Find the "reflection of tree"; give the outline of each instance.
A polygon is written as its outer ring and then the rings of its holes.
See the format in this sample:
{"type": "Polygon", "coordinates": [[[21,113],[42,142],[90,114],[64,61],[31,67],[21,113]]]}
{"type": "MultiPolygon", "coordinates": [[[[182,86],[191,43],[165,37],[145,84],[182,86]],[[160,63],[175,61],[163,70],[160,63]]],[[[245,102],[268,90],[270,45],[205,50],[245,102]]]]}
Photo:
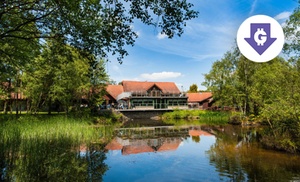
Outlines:
{"type": "Polygon", "coordinates": [[[104,160],[107,158],[103,149],[105,147],[101,146],[92,146],[88,152],[87,153],[86,158],[88,162],[88,180],[86,181],[102,181],[102,177],[108,169],[108,167],[104,162],[104,160]]]}
{"type": "Polygon", "coordinates": [[[0,125],[0,181],[13,181],[13,177],[9,176],[10,171],[14,169],[14,163],[18,157],[18,152],[20,148],[21,142],[21,137],[20,130],[17,128],[9,128],[5,133],[3,125],[0,125]],[[6,138],[5,135],[9,132],[15,137],[10,138],[6,138]]]}
{"type": "Polygon", "coordinates": [[[200,143],[200,136],[192,136],[192,141],[197,142],[195,143],[200,143]]]}
{"type": "Polygon", "coordinates": [[[229,178],[234,181],[287,181],[300,178],[300,170],[299,166],[300,162],[300,156],[292,156],[285,154],[260,149],[255,139],[259,136],[256,129],[244,129],[240,127],[236,128],[230,126],[224,127],[224,131],[220,131],[216,128],[213,130],[217,132],[217,140],[207,153],[209,157],[211,164],[217,168],[220,174],[220,178],[229,178]]]}
{"type": "MultiPolygon", "coordinates": [[[[75,149],[77,144],[69,138],[64,138],[48,140],[33,138],[25,141],[23,140],[19,151],[14,151],[19,157],[12,159],[7,159],[13,164],[14,168],[9,168],[2,180],[9,180],[13,178],[17,181],[92,181],[96,180],[101,181],[103,175],[108,168],[104,161],[106,157],[103,148],[99,147],[93,147],[91,151],[86,153],[88,154],[81,157],[75,149]]],[[[1,168],[2,171],[3,164],[1,168]]]]}
{"type": "Polygon", "coordinates": [[[234,181],[245,181],[247,178],[241,166],[240,162],[238,158],[238,154],[233,153],[235,152],[230,152],[228,151],[232,151],[231,146],[229,146],[223,142],[223,140],[218,139],[215,145],[211,147],[211,149],[206,153],[210,155],[209,156],[211,164],[212,164],[217,168],[219,173],[220,173],[220,177],[222,180],[222,177],[227,177],[233,180],[234,181]]]}

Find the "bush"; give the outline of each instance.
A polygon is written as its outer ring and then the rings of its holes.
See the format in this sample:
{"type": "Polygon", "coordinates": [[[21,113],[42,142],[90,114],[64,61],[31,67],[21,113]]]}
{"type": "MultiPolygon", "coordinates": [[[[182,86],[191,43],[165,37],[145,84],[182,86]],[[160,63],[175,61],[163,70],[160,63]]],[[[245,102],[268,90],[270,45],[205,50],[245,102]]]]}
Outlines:
{"type": "Polygon", "coordinates": [[[175,110],[172,112],[168,112],[163,114],[162,116],[163,120],[183,120],[181,119],[190,120],[198,120],[203,121],[209,123],[215,122],[218,123],[227,123],[229,119],[229,113],[225,112],[213,111],[195,110],[175,110]]]}

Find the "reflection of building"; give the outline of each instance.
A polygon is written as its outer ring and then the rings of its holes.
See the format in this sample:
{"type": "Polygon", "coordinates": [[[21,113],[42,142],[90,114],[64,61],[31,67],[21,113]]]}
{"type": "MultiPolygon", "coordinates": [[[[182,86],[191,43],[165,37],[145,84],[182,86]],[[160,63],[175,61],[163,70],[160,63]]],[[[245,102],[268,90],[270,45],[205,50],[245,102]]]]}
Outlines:
{"type": "Polygon", "coordinates": [[[192,136],[215,136],[213,135],[212,134],[202,130],[195,129],[191,129],[190,131],[189,129],[189,135],[192,136]]]}
{"type": "Polygon", "coordinates": [[[116,105],[116,104],[120,105],[125,108],[140,109],[160,109],[187,108],[187,97],[182,93],[180,91],[174,82],[150,82],[144,81],[146,82],[132,81],[123,81],[121,85],[108,85],[106,91],[107,89],[107,95],[105,96],[106,104],[112,104],[116,105]]]}
{"type": "Polygon", "coordinates": [[[212,106],[213,100],[212,93],[210,92],[202,92],[198,93],[187,93],[188,99],[188,104],[189,108],[196,108],[203,109],[207,109],[212,106]]]}
{"type": "Polygon", "coordinates": [[[200,129],[196,127],[181,127],[165,126],[160,127],[154,127],[132,128],[125,128],[117,130],[117,136],[108,144],[104,147],[108,150],[121,150],[122,154],[125,155],[135,154],[149,152],[157,152],[172,151],[177,150],[184,138],[186,138],[189,136],[202,136],[200,135],[209,136],[213,136],[213,135],[200,129]]]}
{"type": "Polygon", "coordinates": [[[160,152],[176,150],[182,142],[182,138],[172,138],[168,137],[164,138],[163,137],[159,138],[147,139],[124,139],[117,137],[116,136],[105,148],[108,150],[121,150],[123,155],[127,155],[134,154],[149,152],[160,152]]]}

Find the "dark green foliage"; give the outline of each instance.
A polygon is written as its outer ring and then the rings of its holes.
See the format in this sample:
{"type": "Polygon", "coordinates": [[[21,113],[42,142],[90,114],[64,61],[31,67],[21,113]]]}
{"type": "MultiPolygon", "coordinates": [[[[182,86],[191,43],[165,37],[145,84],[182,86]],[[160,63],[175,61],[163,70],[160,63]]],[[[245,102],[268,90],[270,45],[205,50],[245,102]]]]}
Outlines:
{"type": "MultiPolygon", "coordinates": [[[[84,0],[61,1],[49,0],[17,0],[13,1],[5,0],[0,2],[0,17],[1,23],[0,36],[0,40],[10,41],[19,40],[25,40],[29,42],[39,39],[54,39],[59,40],[63,44],[67,43],[75,47],[88,53],[104,57],[109,53],[118,54],[119,62],[128,53],[124,48],[125,45],[133,45],[137,35],[131,27],[132,23],[137,19],[148,25],[153,25],[160,29],[161,32],[171,38],[175,35],[181,35],[187,20],[197,17],[197,12],[191,9],[193,5],[184,0],[168,1],[153,1],[141,0],[127,1],[99,0],[84,1],[84,0]]],[[[1,57],[6,52],[0,52],[1,57]]]]}
{"type": "Polygon", "coordinates": [[[162,115],[163,121],[169,123],[173,123],[173,122],[178,124],[179,122],[176,120],[183,120],[183,123],[186,123],[186,120],[193,121],[199,121],[203,123],[210,124],[226,124],[229,120],[230,113],[222,112],[218,112],[199,110],[175,110],[172,112],[167,112],[162,115]]]}
{"type": "MultiPolygon", "coordinates": [[[[63,108],[55,109],[65,111],[78,110],[81,103],[80,99],[84,95],[87,100],[92,111],[97,110],[97,106],[102,103],[106,84],[108,80],[103,61],[108,59],[108,55],[114,55],[121,64],[124,56],[128,55],[125,46],[134,44],[137,35],[132,26],[136,20],[151,25],[170,38],[181,35],[187,21],[197,17],[198,13],[192,9],[193,5],[184,0],[168,1],[159,1],[137,0],[132,1],[94,0],[76,0],[68,1],[46,0],[2,0],[0,4],[0,97],[3,101],[3,107],[6,113],[12,110],[11,92],[26,93],[28,97],[27,109],[34,112],[42,108],[48,108],[49,115],[51,111],[51,105],[62,105],[63,108]]],[[[20,107],[16,107],[17,114],[20,107]]]]}
{"type": "Polygon", "coordinates": [[[196,84],[192,84],[190,87],[188,92],[191,93],[197,93],[198,91],[198,86],[196,84]]]}

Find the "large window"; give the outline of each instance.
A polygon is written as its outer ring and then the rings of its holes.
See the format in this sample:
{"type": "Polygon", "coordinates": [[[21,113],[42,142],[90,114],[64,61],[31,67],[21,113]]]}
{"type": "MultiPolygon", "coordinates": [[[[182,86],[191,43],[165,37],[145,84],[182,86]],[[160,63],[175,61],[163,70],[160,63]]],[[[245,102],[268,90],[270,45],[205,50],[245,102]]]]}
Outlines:
{"type": "Polygon", "coordinates": [[[132,99],[132,104],[135,106],[153,106],[153,100],[151,99],[132,99]]]}
{"type": "Polygon", "coordinates": [[[172,100],[168,100],[168,105],[171,106],[182,106],[187,105],[187,101],[184,99],[170,99],[172,100]]]}

